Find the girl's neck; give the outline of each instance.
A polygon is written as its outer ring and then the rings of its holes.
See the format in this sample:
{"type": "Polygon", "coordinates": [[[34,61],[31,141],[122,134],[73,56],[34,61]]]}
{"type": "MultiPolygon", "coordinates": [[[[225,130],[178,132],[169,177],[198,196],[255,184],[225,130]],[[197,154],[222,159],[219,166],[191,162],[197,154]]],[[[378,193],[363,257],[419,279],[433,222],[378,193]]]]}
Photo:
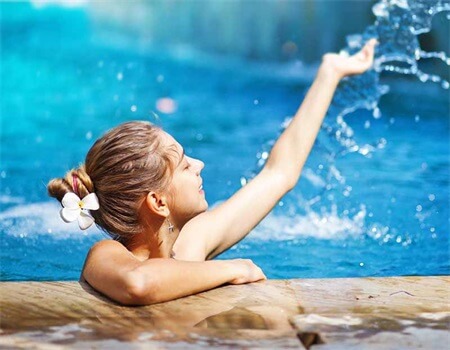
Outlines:
{"type": "Polygon", "coordinates": [[[168,222],[164,222],[156,232],[153,230],[149,229],[134,237],[131,242],[127,246],[128,250],[137,258],[142,261],[152,258],[169,258],[173,257],[173,246],[179,234],[179,229],[175,226],[171,227],[168,222]]]}

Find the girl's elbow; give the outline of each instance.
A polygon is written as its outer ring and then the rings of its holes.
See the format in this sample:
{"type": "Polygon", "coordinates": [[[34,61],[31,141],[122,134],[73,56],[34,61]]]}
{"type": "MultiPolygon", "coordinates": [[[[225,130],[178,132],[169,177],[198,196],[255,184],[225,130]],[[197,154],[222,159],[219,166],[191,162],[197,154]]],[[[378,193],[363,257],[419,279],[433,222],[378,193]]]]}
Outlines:
{"type": "Polygon", "coordinates": [[[119,302],[124,305],[148,305],[153,304],[159,302],[158,298],[158,294],[157,282],[154,280],[149,278],[138,271],[131,271],[126,273],[124,277],[124,288],[121,294],[119,302]]]}
{"type": "Polygon", "coordinates": [[[274,168],[266,167],[265,170],[275,182],[275,183],[280,189],[283,193],[283,195],[288,192],[292,190],[296,185],[299,179],[300,175],[297,171],[293,171],[289,168],[274,168]]]}
{"type": "Polygon", "coordinates": [[[286,193],[292,190],[296,185],[299,179],[298,175],[288,171],[283,171],[278,173],[278,181],[281,185],[283,188],[284,193],[286,193]]]}

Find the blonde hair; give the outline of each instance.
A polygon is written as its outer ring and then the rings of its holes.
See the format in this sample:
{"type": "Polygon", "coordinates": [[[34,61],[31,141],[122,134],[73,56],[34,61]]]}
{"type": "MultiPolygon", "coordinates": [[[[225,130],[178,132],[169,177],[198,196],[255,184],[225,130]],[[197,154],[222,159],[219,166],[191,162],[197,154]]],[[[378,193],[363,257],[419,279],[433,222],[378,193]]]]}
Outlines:
{"type": "Polygon", "coordinates": [[[100,209],[91,212],[97,225],[115,239],[126,243],[128,239],[142,230],[142,226],[139,214],[139,208],[147,193],[151,191],[165,191],[170,183],[173,170],[173,162],[169,152],[161,146],[161,128],[146,122],[135,121],[122,124],[110,130],[94,143],[88,153],[84,164],[67,172],[63,178],[52,179],[47,186],[49,195],[61,201],[66,193],[75,191],[73,180],[75,175],[78,179],[76,186],[78,191],[78,195],[82,198],[90,193],[95,192],[100,204],[100,209]]]}

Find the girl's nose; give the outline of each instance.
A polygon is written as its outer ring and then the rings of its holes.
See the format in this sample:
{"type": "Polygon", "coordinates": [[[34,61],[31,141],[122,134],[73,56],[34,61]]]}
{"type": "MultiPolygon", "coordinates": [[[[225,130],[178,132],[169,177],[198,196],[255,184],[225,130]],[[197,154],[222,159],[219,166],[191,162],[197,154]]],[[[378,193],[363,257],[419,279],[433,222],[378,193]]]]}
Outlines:
{"type": "Polygon", "coordinates": [[[204,168],[204,164],[201,160],[197,159],[195,159],[196,164],[197,174],[200,174],[201,170],[204,168]]]}

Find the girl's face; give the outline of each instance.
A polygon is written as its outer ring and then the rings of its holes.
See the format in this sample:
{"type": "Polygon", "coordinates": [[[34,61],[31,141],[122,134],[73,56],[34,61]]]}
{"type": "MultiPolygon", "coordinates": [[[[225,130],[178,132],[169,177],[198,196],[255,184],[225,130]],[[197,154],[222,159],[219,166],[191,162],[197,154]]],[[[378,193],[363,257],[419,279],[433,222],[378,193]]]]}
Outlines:
{"type": "Polygon", "coordinates": [[[171,148],[175,150],[174,161],[174,171],[172,181],[169,187],[169,204],[171,215],[176,222],[185,223],[197,215],[207,210],[208,204],[205,198],[205,194],[202,185],[203,181],[200,175],[204,166],[203,162],[197,159],[186,156],[182,147],[172,136],[164,132],[163,135],[166,144],[171,148]]]}

